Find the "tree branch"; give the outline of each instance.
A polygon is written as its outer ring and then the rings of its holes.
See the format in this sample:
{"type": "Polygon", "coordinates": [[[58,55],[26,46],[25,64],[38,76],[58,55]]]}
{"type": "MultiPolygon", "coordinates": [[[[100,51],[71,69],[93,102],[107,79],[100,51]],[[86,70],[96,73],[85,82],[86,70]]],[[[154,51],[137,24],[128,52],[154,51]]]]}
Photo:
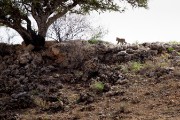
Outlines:
{"type": "Polygon", "coordinates": [[[74,2],[74,3],[66,7],[65,6],[63,11],[60,11],[52,17],[48,19],[47,24],[49,26],[55,21],[59,18],[63,16],[65,14],[70,10],[76,6],[77,4],[78,6],[78,2],[74,2]]]}

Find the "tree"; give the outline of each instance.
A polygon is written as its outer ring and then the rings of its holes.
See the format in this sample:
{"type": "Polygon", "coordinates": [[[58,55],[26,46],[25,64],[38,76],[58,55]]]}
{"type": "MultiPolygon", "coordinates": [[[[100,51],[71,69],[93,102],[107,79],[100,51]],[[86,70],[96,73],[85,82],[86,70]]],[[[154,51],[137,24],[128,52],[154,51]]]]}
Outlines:
{"type": "Polygon", "coordinates": [[[147,1],[149,0],[1,0],[0,3],[0,25],[3,25],[11,28],[17,31],[23,39],[26,45],[31,44],[32,44],[37,47],[39,47],[44,46],[45,42],[45,37],[48,29],[51,24],[59,18],[66,14],[67,12],[81,14],[85,14],[90,12],[91,11],[95,10],[99,12],[103,12],[108,10],[111,11],[121,11],[125,9],[119,6],[123,4],[117,3],[118,2],[127,3],[134,7],[147,7],[147,1]],[[32,19],[33,17],[37,24],[38,30],[33,29],[32,24],[31,17],[32,19]]]}
{"type": "Polygon", "coordinates": [[[93,19],[88,18],[88,16],[77,14],[70,14],[68,13],[62,17],[57,19],[49,28],[47,36],[49,38],[51,38],[60,42],[66,40],[84,39],[99,39],[103,37],[107,32],[103,27],[99,26],[98,27],[92,26],[92,22],[89,21],[93,19]]]}

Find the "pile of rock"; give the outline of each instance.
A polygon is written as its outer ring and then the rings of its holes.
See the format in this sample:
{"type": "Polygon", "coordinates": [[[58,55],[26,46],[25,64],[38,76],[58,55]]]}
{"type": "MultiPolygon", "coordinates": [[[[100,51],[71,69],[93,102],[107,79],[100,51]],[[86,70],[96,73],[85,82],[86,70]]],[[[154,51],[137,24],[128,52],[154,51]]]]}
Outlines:
{"type": "MultiPolygon", "coordinates": [[[[112,65],[123,63],[130,61],[137,61],[142,62],[164,52],[168,52],[168,48],[172,48],[179,52],[180,50],[180,45],[174,45],[158,43],[146,43],[138,45],[135,44],[131,45],[127,45],[119,46],[101,42],[97,44],[91,44],[86,41],[77,40],[79,41],[68,41],[70,42],[57,43],[46,45],[46,49],[37,52],[25,49],[20,45],[16,45],[12,46],[4,44],[0,44],[0,94],[1,98],[0,105],[0,110],[6,110],[21,109],[35,106],[32,97],[36,92],[36,96],[37,96],[43,99],[48,98],[52,98],[57,99],[56,91],[64,86],[61,84],[67,82],[74,83],[97,81],[104,81],[110,84],[115,84],[120,81],[125,79],[125,76],[117,69],[112,65]],[[53,96],[49,96],[50,93],[53,96]]],[[[177,55],[174,63],[178,65],[180,64],[180,60],[177,55]]],[[[53,100],[51,107],[51,109],[53,105],[58,108],[57,103],[56,105],[53,100]]]]}

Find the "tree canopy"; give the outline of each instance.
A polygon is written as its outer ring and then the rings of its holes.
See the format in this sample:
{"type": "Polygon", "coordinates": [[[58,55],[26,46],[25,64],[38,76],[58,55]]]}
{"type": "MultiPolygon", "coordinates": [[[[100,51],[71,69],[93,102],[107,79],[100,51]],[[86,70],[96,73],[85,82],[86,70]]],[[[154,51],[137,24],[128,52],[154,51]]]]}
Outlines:
{"type": "Polygon", "coordinates": [[[17,31],[21,36],[25,42],[26,45],[31,44],[35,45],[36,46],[43,46],[45,42],[45,37],[48,29],[51,24],[59,18],[69,12],[71,13],[84,14],[89,13],[89,12],[94,10],[99,12],[112,11],[123,11],[125,7],[121,5],[125,5],[129,4],[133,7],[142,7],[146,8],[147,6],[148,0],[1,0],[0,3],[0,25],[6,26],[11,28],[17,31]],[[39,30],[35,30],[32,25],[32,18],[36,21],[38,29],[39,30]]]}

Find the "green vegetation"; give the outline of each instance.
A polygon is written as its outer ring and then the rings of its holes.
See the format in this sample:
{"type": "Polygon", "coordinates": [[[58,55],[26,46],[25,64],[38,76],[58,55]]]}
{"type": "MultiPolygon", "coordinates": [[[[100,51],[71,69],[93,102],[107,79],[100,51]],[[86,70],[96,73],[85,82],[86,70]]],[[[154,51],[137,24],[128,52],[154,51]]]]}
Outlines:
{"type": "Polygon", "coordinates": [[[131,71],[136,72],[142,69],[143,68],[143,64],[142,64],[139,62],[132,62],[130,68],[131,71]]]}
{"type": "Polygon", "coordinates": [[[97,44],[101,43],[110,44],[109,42],[101,40],[94,39],[90,39],[89,41],[88,39],[88,43],[93,44],[97,44]]]}
{"type": "Polygon", "coordinates": [[[89,40],[87,41],[91,44],[95,44],[99,43],[99,40],[91,39],[93,40],[89,40]]]}
{"type": "Polygon", "coordinates": [[[180,44],[180,42],[175,41],[171,41],[167,43],[174,45],[172,44],[180,44]]]}
{"type": "Polygon", "coordinates": [[[166,50],[170,53],[175,49],[171,47],[170,47],[166,50]]]}
{"type": "Polygon", "coordinates": [[[127,73],[132,71],[133,72],[137,72],[141,70],[143,67],[144,69],[144,64],[142,64],[139,62],[133,61],[128,62],[126,65],[122,65],[121,68],[121,69],[123,73],[127,73]]]}
{"type": "Polygon", "coordinates": [[[89,40],[87,41],[91,44],[96,44],[104,42],[101,40],[91,39],[93,40],[89,40]]]}
{"type": "Polygon", "coordinates": [[[96,81],[93,85],[92,83],[92,88],[98,92],[102,92],[104,89],[104,83],[100,82],[101,81],[96,81]]]}

